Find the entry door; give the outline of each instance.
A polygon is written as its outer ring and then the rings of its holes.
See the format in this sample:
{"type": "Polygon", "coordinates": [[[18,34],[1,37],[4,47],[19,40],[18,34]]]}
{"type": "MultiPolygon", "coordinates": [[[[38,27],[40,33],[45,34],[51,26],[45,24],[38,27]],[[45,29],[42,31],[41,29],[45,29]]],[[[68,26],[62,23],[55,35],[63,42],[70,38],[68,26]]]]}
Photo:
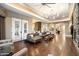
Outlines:
{"type": "Polygon", "coordinates": [[[26,39],[28,31],[28,27],[26,26],[28,26],[28,22],[26,20],[22,20],[22,40],[26,39]]]}
{"type": "Polygon", "coordinates": [[[21,35],[22,37],[21,32],[22,34],[21,29],[21,20],[19,19],[13,18],[12,21],[12,39],[18,41],[16,40],[21,40],[21,38],[22,40],[21,35]]]}
{"type": "Polygon", "coordinates": [[[0,40],[4,40],[5,38],[5,18],[1,16],[0,17],[0,40]]]}

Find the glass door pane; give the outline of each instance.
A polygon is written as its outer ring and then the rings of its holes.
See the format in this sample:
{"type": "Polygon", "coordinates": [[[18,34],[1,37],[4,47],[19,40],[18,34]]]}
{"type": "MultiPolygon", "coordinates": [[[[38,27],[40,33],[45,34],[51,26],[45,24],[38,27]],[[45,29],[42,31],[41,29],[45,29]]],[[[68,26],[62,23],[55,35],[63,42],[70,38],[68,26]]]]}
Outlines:
{"type": "Polygon", "coordinates": [[[22,34],[21,29],[21,20],[19,19],[13,18],[12,23],[12,39],[16,41],[21,40],[21,32],[22,34]]]}
{"type": "Polygon", "coordinates": [[[22,20],[22,38],[23,40],[26,39],[28,31],[27,26],[28,22],[26,20],[22,20]]]}

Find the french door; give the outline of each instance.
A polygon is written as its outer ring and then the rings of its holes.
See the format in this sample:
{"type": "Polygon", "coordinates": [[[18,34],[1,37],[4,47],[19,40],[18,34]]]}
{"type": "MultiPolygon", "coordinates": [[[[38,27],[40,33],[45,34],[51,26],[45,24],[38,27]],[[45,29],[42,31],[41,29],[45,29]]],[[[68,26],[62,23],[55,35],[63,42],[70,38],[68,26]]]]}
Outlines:
{"type": "Polygon", "coordinates": [[[29,23],[25,20],[24,20],[13,18],[12,21],[12,38],[14,41],[18,41],[26,39],[27,34],[28,30],[27,27],[28,29],[27,25],[28,26],[27,24],[29,23]]]}
{"type": "Polygon", "coordinates": [[[21,24],[22,28],[21,26],[22,32],[22,40],[26,39],[28,31],[28,22],[26,20],[22,20],[22,26],[21,24]]]}
{"type": "Polygon", "coordinates": [[[14,18],[12,20],[12,39],[16,41],[19,40],[21,40],[21,20],[14,18]]]}

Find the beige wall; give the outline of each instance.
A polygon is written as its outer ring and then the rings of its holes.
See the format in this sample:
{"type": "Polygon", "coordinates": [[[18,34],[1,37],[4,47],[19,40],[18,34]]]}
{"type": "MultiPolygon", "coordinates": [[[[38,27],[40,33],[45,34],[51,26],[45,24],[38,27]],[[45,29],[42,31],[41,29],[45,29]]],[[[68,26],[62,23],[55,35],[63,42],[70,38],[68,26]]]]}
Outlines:
{"type": "Polygon", "coordinates": [[[6,12],[1,6],[0,8],[0,15],[5,16],[6,16],[6,12]]]}
{"type": "Polygon", "coordinates": [[[6,35],[6,39],[11,39],[12,37],[12,19],[13,17],[16,18],[24,20],[27,20],[28,22],[28,32],[33,32],[33,29],[32,24],[33,26],[32,22],[33,24],[32,19],[31,17],[26,17],[28,16],[18,14],[10,11],[8,11],[2,8],[0,8],[0,15],[7,17],[5,19],[5,29],[6,35]]]}
{"type": "MultiPolygon", "coordinates": [[[[28,33],[33,32],[34,32],[34,24],[35,22],[33,17],[28,17],[24,15],[19,14],[9,11],[6,10],[2,8],[0,8],[0,15],[5,16],[6,16],[5,20],[6,32],[5,30],[6,34],[6,39],[11,39],[12,34],[11,30],[12,32],[12,17],[20,19],[23,19],[28,21],[28,33]]],[[[70,31],[69,24],[68,22],[66,23],[65,24],[65,33],[66,35],[70,35],[70,31]]],[[[46,28],[46,23],[42,23],[42,26],[43,28],[40,30],[44,31],[45,29],[44,28],[45,26],[46,28]]],[[[51,24],[47,24],[47,29],[45,30],[48,30],[50,29],[52,25],[51,24]]]]}
{"type": "Polygon", "coordinates": [[[8,12],[8,17],[15,18],[28,21],[28,33],[34,31],[32,30],[32,26],[33,20],[32,22],[32,17],[24,16],[26,15],[21,15],[16,13],[10,12],[8,12]]]}
{"type": "Polygon", "coordinates": [[[33,21],[34,20],[30,19],[28,21],[28,33],[32,33],[34,30],[33,31],[34,28],[33,27],[34,23],[33,25],[33,21]]]}
{"type": "Polygon", "coordinates": [[[44,31],[49,31],[49,30],[48,26],[49,28],[48,23],[42,22],[41,26],[42,28],[41,29],[42,33],[44,31]]]}
{"type": "Polygon", "coordinates": [[[6,34],[6,39],[11,39],[12,37],[12,18],[8,17],[6,17],[5,20],[5,28],[6,32],[5,30],[6,34]]]}
{"type": "MultiPolygon", "coordinates": [[[[60,22],[63,23],[65,26],[65,35],[70,35],[70,28],[71,22],[69,21],[67,22],[60,22]]],[[[58,23],[50,23],[48,28],[51,29],[53,25],[54,28],[56,28],[56,24],[60,24],[58,23]]]]}
{"type": "Polygon", "coordinates": [[[71,23],[70,21],[68,22],[66,22],[65,25],[65,35],[72,35],[70,33],[70,29],[71,23]]]}

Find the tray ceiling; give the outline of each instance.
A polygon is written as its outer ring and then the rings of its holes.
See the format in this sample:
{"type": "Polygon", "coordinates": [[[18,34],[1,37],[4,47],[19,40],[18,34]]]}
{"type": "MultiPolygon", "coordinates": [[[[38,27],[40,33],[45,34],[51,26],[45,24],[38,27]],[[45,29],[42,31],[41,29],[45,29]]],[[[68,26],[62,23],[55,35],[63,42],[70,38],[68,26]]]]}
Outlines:
{"type": "Polygon", "coordinates": [[[24,3],[24,5],[26,5],[33,9],[34,13],[35,12],[39,15],[51,21],[53,20],[57,20],[61,19],[68,18],[69,14],[69,9],[70,5],[69,7],[70,4],[66,3],[44,3],[46,4],[38,3],[24,3]]]}

